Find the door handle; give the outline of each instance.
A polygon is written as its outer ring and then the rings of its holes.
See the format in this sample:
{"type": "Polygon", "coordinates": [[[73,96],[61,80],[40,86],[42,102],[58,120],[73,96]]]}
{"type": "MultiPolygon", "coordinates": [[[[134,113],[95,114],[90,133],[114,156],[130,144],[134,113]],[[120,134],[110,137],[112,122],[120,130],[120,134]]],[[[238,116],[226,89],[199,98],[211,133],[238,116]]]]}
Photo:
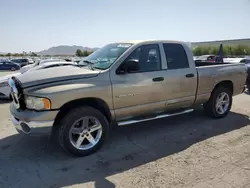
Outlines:
{"type": "Polygon", "coordinates": [[[190,73],[191,74],[186,74],[186,77],[189,78],[194,77],[194,74],[190,73]]]}
{"type": "Polygon", "coordinates": [[[158,77],[151,79],[155,82],[159,82],[164,80],[164,77],[158,77]]]}

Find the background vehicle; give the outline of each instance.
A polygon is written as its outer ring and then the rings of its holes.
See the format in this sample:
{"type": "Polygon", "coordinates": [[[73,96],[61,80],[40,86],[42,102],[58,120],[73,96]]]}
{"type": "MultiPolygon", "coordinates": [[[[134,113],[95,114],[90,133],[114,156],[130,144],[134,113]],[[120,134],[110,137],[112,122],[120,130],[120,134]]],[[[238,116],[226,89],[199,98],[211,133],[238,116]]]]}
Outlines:
{"type": "Polygon", "coordinates": [[[0,70],[8,70],[15,71],[20,69],[20,66],[17,64],[13,62],[4,60],[2,61],[0,61],[0,70]]]}
{"type": "Polygon", "coordinates": [[[242,58],[241,60],[240,58],[240,63],[244,63],[246,65],[247,69],[248,76],[247,77],[246,84],[249,92],[250,90],[250,58],[242,58]]]}
{"type": "Polygon", "coordinates": [[[193,60],[197,60],[200,56],[193,56],[193,60]]]}
{"type": "Polygon", "coordinates": [[[29,64],[29,60],[25,58],[22,58],[18,59],[11,59],[11,61],[16,63],[20,65],[21,67],[25,66],[29,64]]]}
{"type": "Polygon", "coordinates": [[[22,67],[20,71],[23,72],[25,72],[31,68],[35,67],[42,64],[50,62],[67,62],[65,60],[61,59],[48,59],[44,60],[40,60],[32,64],[27,65],[23,67],[22,67]]]}
{"type": "Polygon", "coordinates": [[[198,57],[194,60],[197,61],[208,61],[214,59],[215,55],[203,55],[198,57]]]}
{"type": "Polygon", "coordinates": [[[248,90],[250,89],[250,58],[246,57],[244,58],[225,58],[224,60],[225,62],[236,63],[236,64],[239,63],[244,63],[246,65],[248,74],[247,78],[246,83],[248,90]]]}
{"type": "Polygon", "coordinates": [[[220,56],[216,55],[204,55],[202,56],[201,56],[195,59],[195,62],[199,63],[200,62],[213,62],[217,63],[218,62],[222,62],[222,60],[220,56]]]}
{"type": "Polygon", "coordinates": [[[185,43],[173,41],[132,41],[125,43],[112,43],[96,51],[84,59],[82,68],[74,66],[35,71],[28,72],[8,80],[13,92],[12,95],[14,99],[11,105],[12,121],[18,131],[27,135],[46,133],[51,133],[52,127],[62,148],[74,155],[84,156],[92,153],[99,149],[108,137],[112,125],[116,124],[120,126],[187,113],[193,111],[194,106],[203,104],[206,114],[214,118],[223,118],[229,113],[232,103],[232,96],[244,92],[246,76],[246,68],[243,64],[217,63],[194,63],[192,53],[185,43]]]}
{"type": "Polygon", "coordinates": [[[42,64],[29,69],[23,72],[13,73],[15,74],[10,74],[6,76],[0,77],[0,98],[2,95],[2,97],[6,98],[11,98],[11,94],[10,96],[11,91],[9,86],[8,83],[8,79],[14,76],[17,76],[23,73],[32,71],[36,71],[36,70],[52,68],[58,67],[65,66],[65,67],[75,65],[75,64],[70,62],[66,62],[62,61],[64,62],[50,62],[44,63],[42,64]]]}
{"type": "Polygon", "coordinates": [[[250,62],[250,58],[225,58],[225,60],[224,58],[225,62],[236,63],[242,63],[249,64],[250,62]]]}
{"type": "Polygon", "coordinates": [[[43,69],[58,67],[65,66],[71,66],[76,64],[72,62],[62,61],[52,61],[50,62],[44,62],[37,65],[27,70],[23,69],[20,70],[21,73],[25,73],[26,72],[38,70],[43,69]]]}
{"type": "Polygon", "coordinates": [[[20,74],[19,72],[11,74],[10,74],[6,76],[0,77],[0,98],[11,99],[11,91],[8,83],[8,79],[14,76],[16,76],[20,74]]]}

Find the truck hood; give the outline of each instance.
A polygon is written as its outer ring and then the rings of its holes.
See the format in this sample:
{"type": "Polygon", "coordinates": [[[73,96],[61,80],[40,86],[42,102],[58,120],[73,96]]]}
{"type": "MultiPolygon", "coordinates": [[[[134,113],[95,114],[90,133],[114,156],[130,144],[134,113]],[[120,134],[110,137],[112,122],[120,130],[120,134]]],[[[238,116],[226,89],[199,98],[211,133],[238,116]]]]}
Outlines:
{"type": "Polygon", "coordinates": [[[53,68],[43,69],[35,71],[27,72],[23,74],[16,76],[15,77],[20,81],[23,88],[31,87],[33,86],[45,84],[53,82],[57,82],[75,79],[86,78],[97,76],[100,72],[100,70],[91,70],[86,67],[81,68],[74,66],[62,66],[64,67],[59,67],[53,68]]]}

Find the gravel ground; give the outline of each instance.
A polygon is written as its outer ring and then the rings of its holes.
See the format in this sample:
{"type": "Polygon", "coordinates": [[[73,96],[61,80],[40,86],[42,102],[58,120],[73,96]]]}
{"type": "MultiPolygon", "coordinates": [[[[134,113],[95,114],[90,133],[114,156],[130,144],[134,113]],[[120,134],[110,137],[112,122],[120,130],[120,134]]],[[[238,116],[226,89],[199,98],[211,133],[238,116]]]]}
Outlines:
{"type": "Polygon", "coordinates": [[[108,143],[97,153],[84,158],[76,158],[66,154],[47,137],[26,137],[18,134],[10,122],[8,101],[1,101],[0,108],[0,187],[5,188],[9,187],[14,188],[30,187],[43,188],[48,187],[52,188],[67,187],[99,187],[104,188],[123,187],[127,188],[131,187],[142,188],[150,187],[177,188],[250,188],[250,182],[250,95],[243,94],[234,98],[233,108],[231,113],[226,118],[218,120],[211,119],[203,115],[201,109],[185,115],[117,128],[113,133],[108,143]]]}

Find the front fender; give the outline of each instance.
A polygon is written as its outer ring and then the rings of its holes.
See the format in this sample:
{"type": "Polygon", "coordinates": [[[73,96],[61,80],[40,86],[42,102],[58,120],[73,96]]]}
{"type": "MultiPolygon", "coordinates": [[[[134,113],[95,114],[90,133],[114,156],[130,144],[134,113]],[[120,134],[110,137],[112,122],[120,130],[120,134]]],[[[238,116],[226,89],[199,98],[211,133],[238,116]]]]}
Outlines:
{"type": "Polygon", "coordinates": [[[45,97],[51,100],[51,108],[54,109],[59,109],[65,104],[71,101],[78,100],[76,99],[93,98],[97,98],[101,99],[106,102],[106,103],[111,110],[113,107],[112,95],[112,91],[111,84],[109,79],[101,78],[101,76],[98,80],[95,76],[95,78],[91,78],[71,81],[61,83],[57,83],[56,85],[52,83],[49,85],[45,86],[41,88],[36,87],[27,89],[24,92],[24,94],[32,96],[45,97]]]}

